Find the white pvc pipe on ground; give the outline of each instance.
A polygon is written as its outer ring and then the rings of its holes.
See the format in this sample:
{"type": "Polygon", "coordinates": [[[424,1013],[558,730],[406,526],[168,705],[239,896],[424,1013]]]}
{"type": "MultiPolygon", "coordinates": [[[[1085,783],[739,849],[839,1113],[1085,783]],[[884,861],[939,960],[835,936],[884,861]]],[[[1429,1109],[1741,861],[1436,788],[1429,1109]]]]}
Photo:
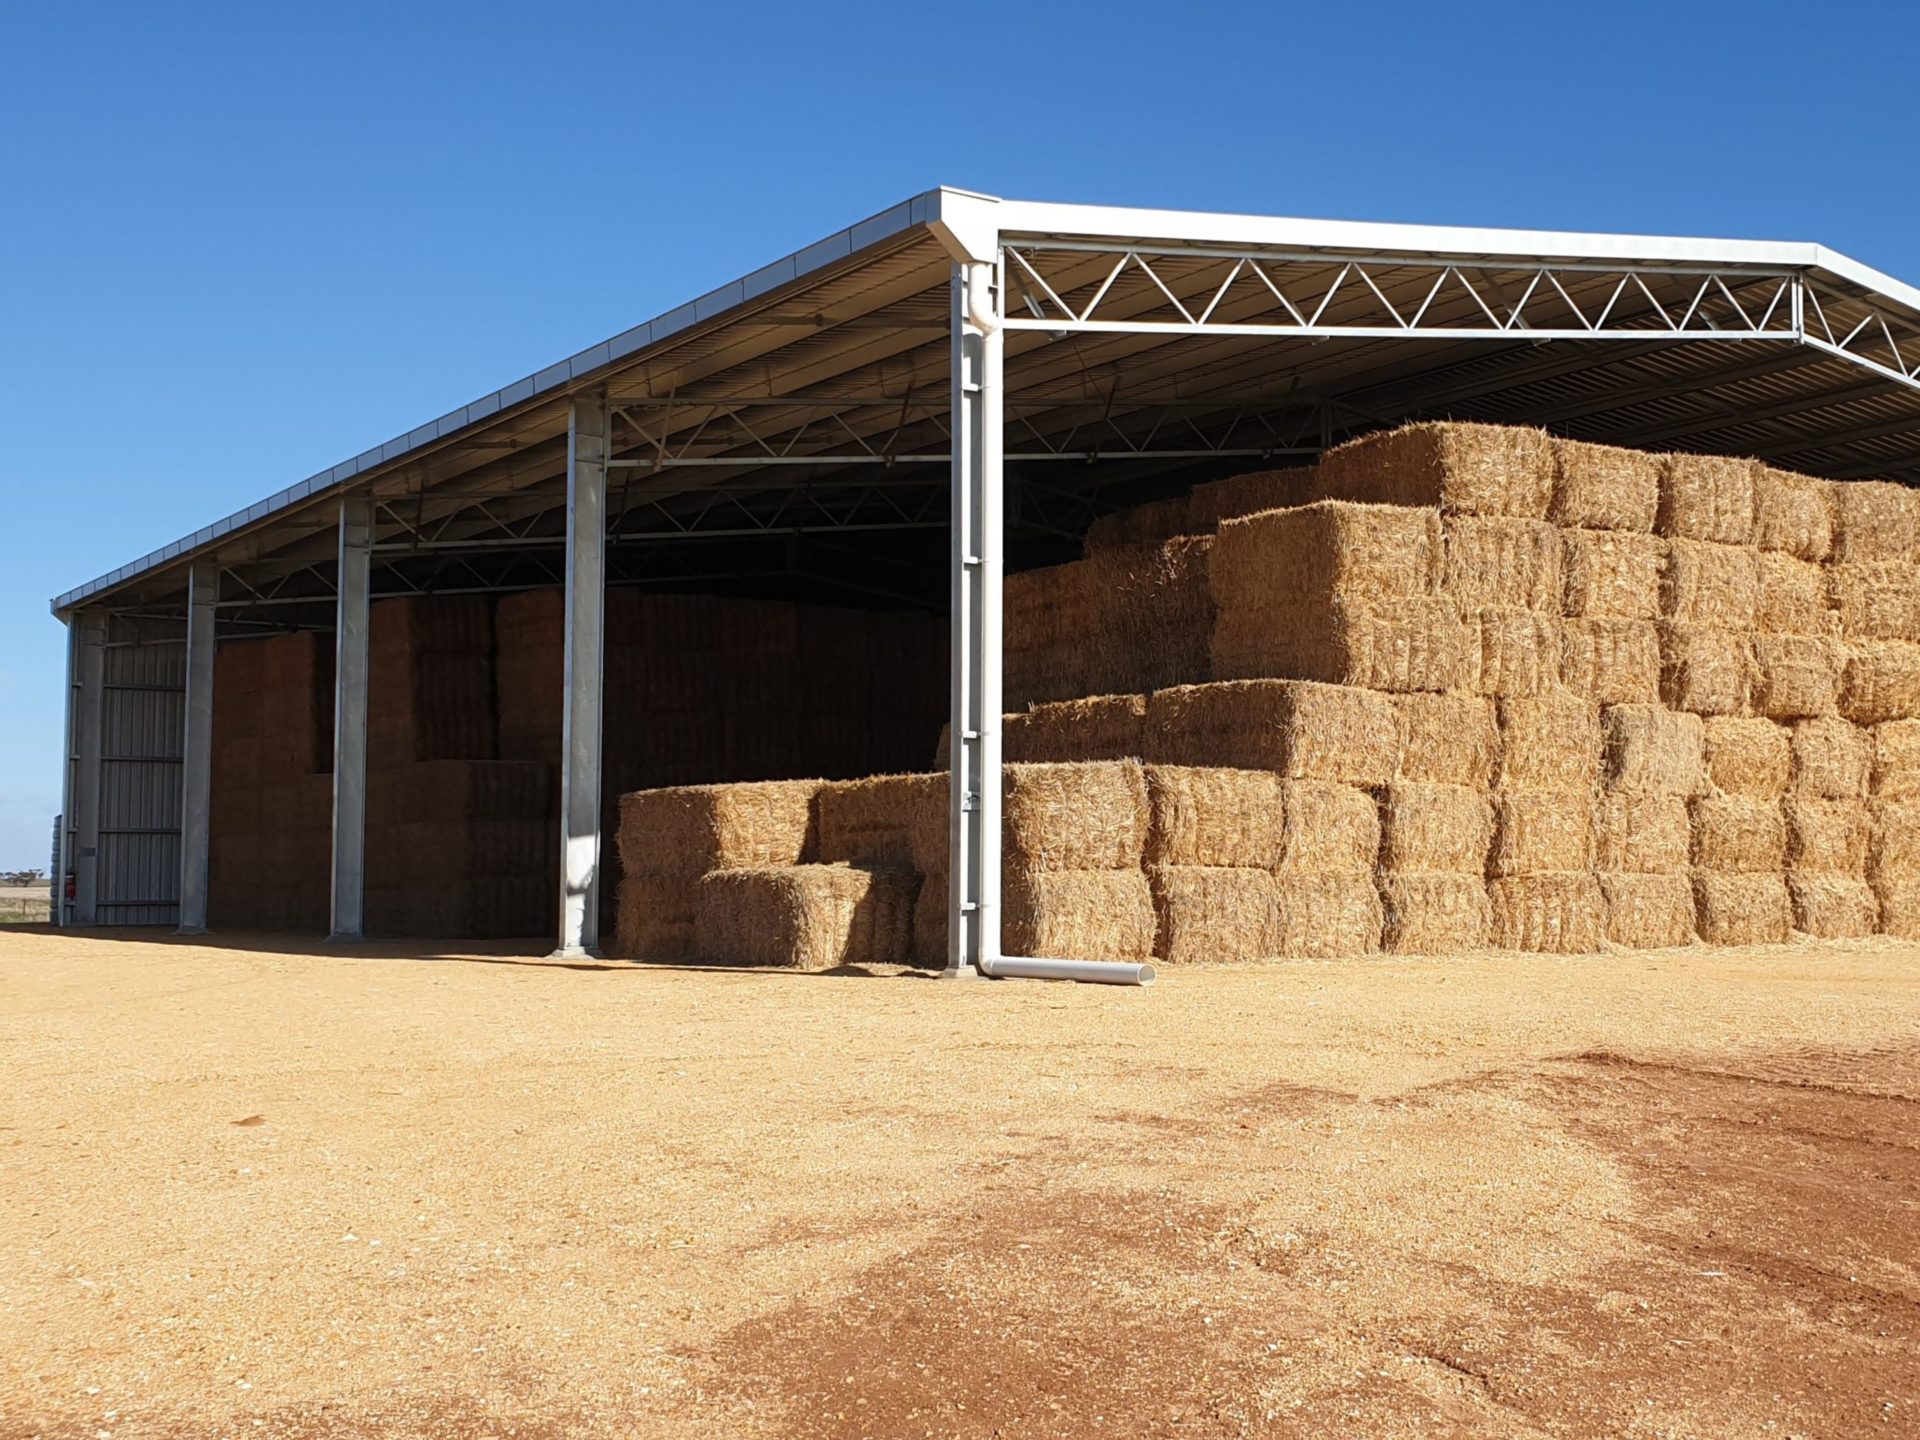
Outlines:
{"type": "Polygon", "coordinates": [[[992,978],[1023,978],[1141,986],[1152,985],[1157,977],[1154,967],[1147,963],[1137,963],[1001,956],[980,967],[982,972],[992,978]]]}

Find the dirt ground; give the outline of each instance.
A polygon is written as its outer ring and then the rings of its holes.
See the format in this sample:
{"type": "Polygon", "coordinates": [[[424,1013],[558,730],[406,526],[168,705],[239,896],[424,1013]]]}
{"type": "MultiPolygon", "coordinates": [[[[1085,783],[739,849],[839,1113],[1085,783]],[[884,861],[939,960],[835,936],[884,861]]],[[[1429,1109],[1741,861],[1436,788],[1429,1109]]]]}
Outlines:
{"type": "Polygon", "coordinates": [[[1003,1436],[1920,1436],[1920,948],[1892,942],[1560,959],[1507,957],[1165,972],[1153,990],[548,964],[497,953],[219,948],[8,929],[0,945],[0,1436],[1003,1436]]]}

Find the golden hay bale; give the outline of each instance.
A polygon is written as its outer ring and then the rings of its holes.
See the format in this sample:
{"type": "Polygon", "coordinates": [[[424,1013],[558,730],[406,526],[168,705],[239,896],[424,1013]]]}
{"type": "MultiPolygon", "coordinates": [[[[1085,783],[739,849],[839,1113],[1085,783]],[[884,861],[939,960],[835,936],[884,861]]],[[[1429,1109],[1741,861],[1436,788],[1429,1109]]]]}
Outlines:
{"type": "Polygon", "coordinates": [[[1378,608],[1340,603],[1272,609],[1222,607],[1211,635],[1211,673],[1223,679],[1274,677],[1311,680],[1395,692],[1448,690],[1466,684],[1473,662],[1473,634],[1442,598],[1407,597],[1378,608]]]}
{"type": "Polygon", "coordinates": [[[1323,454],[1315,471],[1317,494],[1344,500],[1440,508],[1443,512],[1545,519],[1552,497],[1557,469],[1551,437],[1535,429],[1443,422],[1420,422],[1354,439],[1323,454]]]}
{"type": "Polygon", "coordinates": [[[1756,592],[1755,627],[1764,632],[1815,635],[1832,634],[1836,619],[1830,607],[1826,571],[1822,566],[1781,553],[1761,552],[1755,556],[1756,592]]]}
{"type": "Polygon", "coordinates": [[[1680,796],[1628,791],[1607,791],[1595,800],[1595,868],[1602,872],[1676,875],[1686,873],[1691,861],[1691,822],[1686,799],[1680,796]]]}
{"type": "Polygon", "coordinates": [[[1554,439],[1556,479],[1548,517],[1558,526],[1586,528],[1598,532],[1645,532],[1652,528],[1657,511],[1661,468],[1660,457],[1637,450],[1564,439],[1554,439]]]}
{"type": "Polygon", "coordinates": [[[1634,948],[1667,948],[1692,944],[1696,938],[1692,881],[1686,874],[1647,874],[1617,873],[1598,876],[1606,913],[1606,938],[1614,944],[1634,948]]]}
{"type": "Polygon", "coordinates": [[[1144,768],[1135,761],[1008,765],[1004,767],[1004,849],[1007,865],[1040,871],[1077,871],[1137,869],[1141,865],[1147,836],[1148,808],[1144,768]]]}
{"type": "Polygon", "coordinates": [[[1908,939],[1920,939],[1920,879],[1889,879],[1875,881],[1872,887],[1879,910],[1878,933],[1908,939]]]}
{"type": "Polygon", "coordinates": [[[1149,765],[1145,772],[1150,818],[1144,858],[1149,865],[1180,867],[1255,867],[1271,870],[1280,863],[1285,841],[1284,780],[1268,771],[1149,765]]]}
{"type": "Polygon", "coordinates": [[[1464,617],[1490,607],[1510,607],[1557,613],[1562,602],[1562,549],[1559,532],[1551,525],[1540,521],[1491,516],[1447,516],[1442,527],[1440,587],[1464,617]]]}
{"type": "Polygon", "coordinates": [[[1833,609],[1837,614],[1842,633],[1850,639],[1920,641],[1920,566],[1906,559],[1832,565],[1827,572],[1833,609]]]}
{"type": "Polygon", "coordinates": [[[1567,690],[1594,704],[1652,702],[1659,697],[1660,667],[1659,630],[1653,621],[1592,618],[1560,620],[1560,683],[1567,690]]]}
{"type": "Polygon", "coordinates": [[[698,877],[627,873],[619,879],[616,901],[614,955],[623,958],[654,961],[678,961],[694,955],[694,912],[697,907],[698,877]]]}
{"type": "Polygon", "coordinates": [[[1829,714],[1836,708],[1845,653],[1839,641],[1829,636],[1761,633],[1752,637],[1753,683],[1750,697],[1752,708],[1770,719],[1785,721],[1829,714]]]}
{"type": "Polygon", "coordinates": [[[1493,702],[1480,696],[1421,692],[1394,696],[1399,760],[1398,779],[1429,783],[1488,787],[1500,746],[1493,702]]]}
{"type": "Polygon", "coordinates": [[[1509,697],[1498,700],[1500,751],[1497,775],[1500,786],[1516,790],[1589,792],[1597,785],[1600,774],[1602,740],[1600,708],[1577,695],[1556,689],[1532,697],[1509,697]]]}
{"type": "Polygon", "coordinates": [[[912,921],[911,962],[924,967],[945,968],[948,962],[948,916],[950,901],[950,875],[942,870],[924,874],[914,907],[912,921]]]}
{"type": "Polygon", "coordinates": [[[1694,625],[1747,628],[1753,626],[1758,604],[1758,571],[1754,551],[1743,545],[1728,545],[1683,539],[1669,540],[1661,578],[1660,609],[1661,617],[1694,625]]]}
{"type": "Polygon", "coordinates": [[[694,932],[698,955],[710,961],[817,970],[845,965],[904,963],[910,955],[913,907],[920,879],[910,871],[827,864],[714,871],[701,878],[694,932]]]}
{"type": "Polygon", "coordinates": [[[1920,546],[1920,492],[1892,482],[1832,481],[1828,492],[1833,516],[1830,560],[1837,564],[1885,560],[1909,561],[1920,546]]]}
{"type": "Polygon", "coordinates": [[[1595,875],[1584,871],[1519,875],[1492,880],[1488,886],[1491,919],[1490,938],[1493,948],[1555,954],[1588,954],[1600,951],[1605,934],[1607,912],[1603,893],[1595,875]]]}
{"type": "Polygon", "coordinates": [[[1726,794],[1777,800],[1787,792],[1791,770],[1790,730],[1768,719],[1717,716],[1706,719],[1704,728],[1707,775],[1714,789],[1726,794]]]}
{"type": "Polygon", "coordinates": [[[1719,945],[1778,944],[1788,940],[1792,924],[1791,902],[1784,877],[1779,874],[1733,874],[1697,871],[1692,878],[1697,932],[1704,943],[1719,945]]]}
{"type": "Polygon", "coordinates": [[[1383,873],[1377,878],[1382,907],[1382,950],[1392,954],[1440,954],[1479,951],[1488,947],[1492,921],[1486,884],[1481,876],[1450,873],[1408,874],[1383,873]]]}
{"type": "Polygon", "coordinates": [[[1871,793],[1878,798],[1907,798],[1920,796],[1920,720],[1889,721],[1872,728],[1873,754],[1870,784],[1871,793]]]}
{"type": "Polygon", "coordinates": [[[623,875],[653,874],[694,878],[710,870],[797,863],[809,854],[814,838],[813,803],[823,781],[801,780],[675,787],[632,792],[621,797],[618,842],[623,875]]]}
{"type": "Polygon", "coordinates": [[[1657,705],[1631,704],[1607,707],[1603,712],[1603,775],[1607,788],[1689,796],[1701,793],[1704,787],[1704,727],[1700,716],[1668,711],[1657,705]]]}
{"type": "Polygon", "coordinates": [[[1812,937],[1824,939],[1858,938],[1874,935],[1879,928],[1880,908],[1875,892],[1865,881],[1829,875],[1790,872],[1787,877],[1794,928],[1812,937]]]}
{"type": "Polygon", "coordinates": [[[1477,628],[1478,647],[1477,664],[1465,682],[1466,687],[1487,696],[1516,697],[1536,695],[1558,684],[1561,670],[1560,623],[1556,618],[1527,609],[1499,608],[1478,611],[1468,622],[1477,628]]]}
{"type": "Polygon", "coordinates": [[[1173,963],[1242,962],[1270,958],[1279,955],[1274,877],[1267,869],[1192,865],[1149,866],[1147,872],[1157,918],[1155,957],[1173,963]]]}
{"type": "Polygon", "coordinates": [[[1831,548],[1832,522],[1829,482],[1817,478],[1760,465],[1754,475],[1754,524],[1752,542],[1762,550],[1784,553],[1806,561],[1823,561],[1831,548]]]}
{"type": "Polygon", "coordinates": [[[1152,959],[1157,929],[1151,890],[1141,870],[1033,870],[1012,866],[1003,882],[1002,950],[1011,956],[1136,961],[1152,959]]]}
{"type": "Polygon", "coordinates": [[[1396,717],[1391,696],[1363,689],[1289,680],[1258,680],[1175,687],[1154,692],[1148,701],[1148,759],[1163,763],[1273,770],[1290,778],[1335,780],[1359,784],[1380,784],[1392,779],[1398,765],[1396,717]]]}
{"type": "Polygon", "coordinates": [[[1381,845],[1381,831],[1377,805],[1371,794],[1356,787],[1335,782],[1293,779],[1284,784],[1285,827],[1282,852],[1275,869],[1283,875],[1370,875],[1378,862],[1381,845]]]}
{"type": "Polygon", "coordinates": [[[1442,872],[1484,874],[1493,827],[1492,808],[1485,792],[1464,786],[1397,783],[1380,788],[1381,839],[1379,865],[1383,871],[1394,873],[1442,872]]]}
{"type": "Polygon", "coordinates": [[[1156,545],[1174,537],[1207,529],[1210,525],[1195,526],[1192,517],[1192,498],[1187,493],[1121,510],[1098,518],[1090,526],[1084,541],[1083,554],[1090,555],[1103,551],[1142,545],[1156,545]]]}
{"type": "Polygon", "coordinates": [[[1746,709],[1756,680],[1753,641],[1750,630],[1687,624],[1662,623],[1659,627],[1661,658],[1661,697],[1670,708],[1704,716],[1738,713],[1746,709]]]}
{"type": "Polygon", "coordinates": [[[1868,793],[1872,764],[1872,742],[1870,733],[1838,717],[1828,716],[1801,721],[1792,727],[1790,744],[1792,761],[1791,788],[1795,793],[1841,799],[1860,798],[1868,793]]]}
{"type": "Polygon", "coordinates": [[[1873,825],[1867,801],[1860,799],[1838,799],[1793,795],[1783,803],[1787,829],[1786,864],[1791,872],[1864,880],[1867,873],[1873,825]]]}
{"type": "Polygon", "coordinates": [[[1556,872],[1586,871],[1594,866],[1595,808],[1592,796],[1562,791],[1507,791],[1496,793],[1493,799],[1494,831],[1486,869],[1490,877],[1511,877],[1556,872]]]}
{"type": "Polygon", "coordinates": [[[1138,758],[1144,753],[1147,700],[1144,694],[1094,696],[1039,704],[1003,718],[1002,759],[1011,762],[1066,762],[1138,758]]]}
{"type": "Polygon", "coordinates": [[[1782,871],[1786,856],[1786,826],[1780,803],[1739,796],[1698,796],[1690,802],[1691,836],[1691,862],[1695,872],[1740,874],[1782,871]]]}
{"type": "Polygon", "coordinates": [[[1753,536],[1755,475],[1760,467],[1755,460],[1707,455],[1672,454],[1664,456],[1655,531],[1669,537],[1742,546],[1750,544],[1753,536]]]}
{"type": "Polygon", "coordinates": [[[1197,486],[1191,494],[1187,519],[1194,533],[1207,533],[1227,520],[1272,509],[1300,506],[1314,500],[1314,473],[1311,465],[1291,468],[1261,471],[1229,477],[1197,486]]]}
{"type": "Polygon", "coordinates": [[[1869,875],[1876,881],[1920,880],[1920,801],[1874,801],[1870,807],[1869,875]]]}
{"type": "Polygon", "coordinates": [[[1286,872],[1274,876],[1276,954],[1291,958],[1337,958],[1373,954],[1380,949],[1383,919],[1380,893],[1371,874],[1315,873],[1286,872]]]}
{"type": "Polygon", "coordinates": [[[1561,533],[1562,613],[1571,618],[1630,620],[1651,620],[1658,615],[1667,541],[1660,537],[1607,530],[1568,530],[1561,533]]]}
{"type": "Polygon", "coordinates": [[[1287,509],[1271,510],[1223,522],[1215,538],[1208,578],[1215,601],[1223,612],[1246,610],[1265,612],[1346,605],[1365,609],[1437,593],[1442,544],[1439,518],[1432,510],[1326,501],[1287,509]]]}
{"type": "Polygon", "coordinates": [[[948,780],[944,774],[914,774],[871,777],[859,780],[830,782],[820,785],[814,801],[817,841],[813,856],[824,862],[913,865],[915,828],[938,815],[943,826],[948,780]]]}
{"type": "Polygon", "coordinates": [[[1920,644],[1895,641],[1861,641],[1850,645],[1841,683],[1840,712],[1856,724],[1873,725],[1896,719],[1920,718],[1920,644]]]}

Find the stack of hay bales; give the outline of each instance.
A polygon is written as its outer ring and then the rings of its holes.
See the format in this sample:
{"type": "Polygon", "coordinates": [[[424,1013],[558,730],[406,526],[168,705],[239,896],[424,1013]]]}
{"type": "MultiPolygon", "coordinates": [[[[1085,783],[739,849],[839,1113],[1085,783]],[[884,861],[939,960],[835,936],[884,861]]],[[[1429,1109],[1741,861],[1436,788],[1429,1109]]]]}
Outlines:
{"type": "Polygon", "coordinates": [[[1920,720],[1888,721],[1874,728],[1874,761],[1871,777],[1869,879],[1879,911],[1881,932],[1906,938],[1920,938],[1920,720]]]}
{"type": "Polygon", "coordinates": [[[1149,810],[1145,858],[1157,923],[1155,956],[1175,963],[1200,959],[1257,960],[1280,954],[1279,909],[1274,873],[1282,861],[1285,836],[1284,782],[1271,772],[1153,765],[1145,773],[1149,810]]]}
{"type": "Polygon", "coordinates": [[[370,770],[440,759],[491,759],[497,757],[494,660],[493,598],[486,595],[423,595],[382,600],[371,607],[369,622],[368,730],[367,755],[370,770]]]}

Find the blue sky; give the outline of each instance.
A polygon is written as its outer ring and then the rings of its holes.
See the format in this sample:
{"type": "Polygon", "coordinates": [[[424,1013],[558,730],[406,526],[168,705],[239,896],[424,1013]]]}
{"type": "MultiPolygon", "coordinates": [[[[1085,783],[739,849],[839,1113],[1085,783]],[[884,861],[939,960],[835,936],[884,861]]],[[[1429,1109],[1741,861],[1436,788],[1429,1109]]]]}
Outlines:
{"type": "Polygon", "coordinates": [[[63,637],[47,598],[332,463],[915,192],[943,182],[1010,196],[1373,219],[1817,239],[1909,280],[1920,280],[1920,208],[1909,118],[1920,9],[1910,4],[1400,5],[1046,3],[984,11],[894,4],[593,5],[13,5],[0,12],[0,753],[0,868],[44,862],[58,793],[63,637]]]}

